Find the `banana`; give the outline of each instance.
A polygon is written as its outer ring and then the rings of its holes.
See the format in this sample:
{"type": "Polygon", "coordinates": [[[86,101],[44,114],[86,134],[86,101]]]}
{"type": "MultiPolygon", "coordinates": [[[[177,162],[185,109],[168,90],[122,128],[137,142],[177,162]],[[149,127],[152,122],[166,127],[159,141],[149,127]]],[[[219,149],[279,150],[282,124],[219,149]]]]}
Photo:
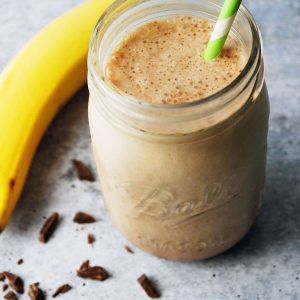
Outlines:
{"type": "Polygon", "coordinates": [[[100,16],[113,0],[91,0],[76,7],[55,20],[39,32],[19,53],[8,65],[0,75],[0,231],[5,228],[21,193],[33,156],[42,137],[49,124],[60,109],[75,92],[86,82],[87,72],[86,61],[90,36],[97,21],[100,16]]]}

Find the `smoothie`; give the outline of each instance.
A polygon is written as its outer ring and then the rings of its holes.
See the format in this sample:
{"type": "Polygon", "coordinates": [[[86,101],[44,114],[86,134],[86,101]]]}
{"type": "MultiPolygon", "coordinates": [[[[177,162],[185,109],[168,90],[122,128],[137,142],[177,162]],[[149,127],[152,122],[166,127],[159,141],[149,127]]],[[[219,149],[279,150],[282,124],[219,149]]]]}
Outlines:
{"type": "MultiPolygon", "coordinates": [[[[178,111],[170,109],[173,113],[164,119],[164,111],[155,110],[145,117],[133,103],[135,122],[129,123],[124,122],[124,108],[117,111],[116,107],[122,105],[122,99],[133,97],[151,106],[159,104],[163,107],[174,107],[179,104],[206,101],[206,97],[221,91],[237,78],[245,66],[248,56],[243,44],[234,36],[230,36],[220,57],[210,62],[205,62],[202,56],[213,26],[211,22],[200,17],[180,16],[171,16],[142,24],[123,36],[111,53],[105,69],[105,82],[120,94],[120,104],[103,92],[98,95],[90,79],[89,118],[93,147],[106,205],[116,227],[132,242],[142,249],[160,257],[177,260],[203,259],[221,253],[235,244],[243,237],[252,225],[262,203],[264,184],[269,105],[261,68],[254,79],[250,78],[248,84],[231,92],[234,101],[222,101],[222,95],[206,109],[208,117],[193,118],[193,123],[186,116],[177,124],[178,111]],[[142,122],[154,119],[151,132],[142,122]]],[[[193,117],[193,109],[188,111],[193,117]]]]}
{"type": "Polygon", "coordinates": [[[118,88],[124,92],[137,98],[152,103],[174,104],[194,101],[206,97],[219,91],[235,79],[244,67],[246,61],[243,46],[238,40],[230,36],[220,56],[212,62],[205,62],[202,55],[208,42],[214,25],[206,19],[186,16],[176,16],[148,23],[128,34],[113,53],[107,67],[108,79],[118,88]]]}

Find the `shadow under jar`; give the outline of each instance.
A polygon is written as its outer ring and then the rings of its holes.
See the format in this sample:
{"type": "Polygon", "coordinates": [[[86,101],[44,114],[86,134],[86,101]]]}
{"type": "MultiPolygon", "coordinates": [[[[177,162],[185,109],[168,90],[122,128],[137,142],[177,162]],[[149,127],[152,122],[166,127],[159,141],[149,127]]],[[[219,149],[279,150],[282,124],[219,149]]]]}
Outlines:
{"type": "Polygon", "coordinates": [[[247,54],[247,63],[238,77],[224,89],[208,97],[197,101],[181,104],[151,104],[129,96],[119,91],[107,80],[106,67],[111,53],[127,32],[146,22],[159,18],[176,15],[198,16],[215,21],[223,1],[189,0],[184,1],[168,0],[126,1],[121,0],[114,3],[99,20],[92,37],[88,62],[88,82],[90,94],[89,107],[89,121],[93,148],[106,205],[114,224],[124,234],[127,239],[142,249],[160,257],[176,260],[189,260],[204,259],[220,253],[236,244],[247,232],[253,223],[262,204],[264,185],[269,111],[269,103],[264,77],[261,38],[258,28],[253,18],[245,7],[241,6],[233,27],[233,34],[244,44],[247,54]]]}

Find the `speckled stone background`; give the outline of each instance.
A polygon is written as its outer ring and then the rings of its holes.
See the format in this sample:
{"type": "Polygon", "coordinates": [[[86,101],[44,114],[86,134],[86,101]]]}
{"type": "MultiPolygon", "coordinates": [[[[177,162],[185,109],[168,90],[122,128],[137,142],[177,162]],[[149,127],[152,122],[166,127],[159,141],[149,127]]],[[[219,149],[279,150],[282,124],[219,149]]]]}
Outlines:
{"type": "MultiPolygon", "coordinates": [[[[70,160],[76,158],[86,161],[95,171],[91,150],[87,119],[87,88],[82,89],[56,118],[43,140],[35,157],[24,192],[9,226],[0,236],[0,270],[11,270],[21,275],[27,284],[39,281],[49,298],[55,288],[61,284],[68,282],[75,288],[67,294],[62,295],[60,299],[131,299],[147,299],[135,280],[144,271],[157,281],[162,293],[162,299],[198,299],[213,300],[244,299],[248,300],[261,299],[300,299],[300,106],[300,33],[300,1],[290,0],[247,0],[246,3],[260,25],[264,41],[266,69],[266,76],[271,102],[268,167],[265,204],[260,216],[248,235],[233,249],[217,257],[202,262],[182,263],[168,261],[153,257],[133,247],[135,254],[128,254],[123,247],[127,243],[113,227],[106,213],[98,183],[84,183],[79,181],[73,172],[70,160]],[[93,264],[103,265],[111,272],[112,278],[104,282],[85,281],[75,276],[75,271],[84,259],[90,259],[93,264]],[[37,235],[43,219],[53,211],[61,212],[62,219],[53,239],[46,246],[38,242],[37,235]],[[77,210],[91,212],[97,216],[97,223],[86,226],[75,225],[71,220],[77,210]],[[97,240],[93,248],[86,243],[87,233],[94,233],[97,240]],[[24,258],[24,265],[16,265],[19,258],[24,258]]],[[[0,70],[9,60],[41,27],[66,10],[81,2],[80,0],[0,0],[0,70]]],[[[29,299],[26,294],[19,299],[29,299]]]]}

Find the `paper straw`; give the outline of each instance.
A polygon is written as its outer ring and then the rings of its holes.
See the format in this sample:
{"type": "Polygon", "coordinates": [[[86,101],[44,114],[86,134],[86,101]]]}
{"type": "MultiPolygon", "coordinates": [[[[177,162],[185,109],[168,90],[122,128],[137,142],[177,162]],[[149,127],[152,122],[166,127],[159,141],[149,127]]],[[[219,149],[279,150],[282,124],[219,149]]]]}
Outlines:
{"type": "Polygon", "coordinates": [[[204,54],[204,59],[207,61],[211,60],[215,58],[220,54],[222,50],[235,18],[237,12],[242,1],[243,0],[225,0],[217,21],[216,23],[211,37],[204,54]]]}

